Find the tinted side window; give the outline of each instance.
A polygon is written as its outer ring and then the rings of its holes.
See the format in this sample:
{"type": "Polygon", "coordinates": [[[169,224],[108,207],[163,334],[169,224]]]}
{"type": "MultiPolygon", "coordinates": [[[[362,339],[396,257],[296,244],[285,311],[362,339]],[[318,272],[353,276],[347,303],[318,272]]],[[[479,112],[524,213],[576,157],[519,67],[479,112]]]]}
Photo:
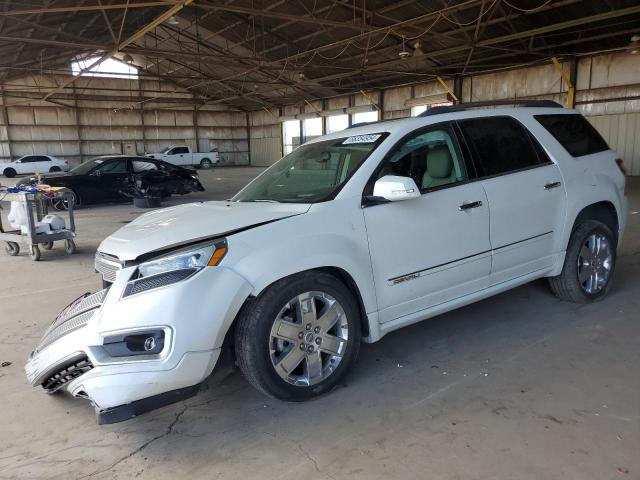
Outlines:
{"type": "Polygon", "coordinates": [[[173,149],[172,154],[184,154],[189,153],[187,147],[177,147],[173,149]]]}
{"type": "Polygon", "coordinates": [[[37,156],[27,156],[27,157],[23,157],[21,160],[21,163],[31,163],[39,161],[37,156]]]}
{"type": "Polygon", "coordinates": [[[553,115],[537,115],[533,117],[565,148],[570,155],[577,157],[604,151],[609,149],[608,145],[597,131],[582,115],[576,114],[557,114],[553,115]]]}
{"type": "Polygon", "coordinates": [[[483,176],[488,176],[500,174],[535,166],[541,163],[528,131],[521,124],[511,117],[487,117],[460,121],[459,125],[479,166],[483,176]]]}
{"type": "Polygon", "coordinates": [[[104,163],[99,169],[102,174],[114,174],[127,173],[128,171],[127,166],[127,162],[124,160],[116,160],[104,163]]]}
{"type": "Polygon", "coordinates": [[[417,133],[411,136],[395,149],[390,157],[386,160],[377,174],[376,179],[389,175],[411,177],[419,188],[424,191],[469,180],[465,163],[454,136],[447,124],[417,133]]]}

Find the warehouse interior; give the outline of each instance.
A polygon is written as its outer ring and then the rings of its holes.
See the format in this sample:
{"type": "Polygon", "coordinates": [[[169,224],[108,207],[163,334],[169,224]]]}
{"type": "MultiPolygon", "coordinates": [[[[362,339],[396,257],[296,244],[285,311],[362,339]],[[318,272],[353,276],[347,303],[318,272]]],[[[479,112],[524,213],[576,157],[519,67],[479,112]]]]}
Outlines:
{"type": "MultiPolygon", "coordinates": [[[[638,315],[640,284],[640,6],[636,0],[438,0],[250,0],[8,0],[0,3],[0,163],[31,155],[50,155],[75,167],[102,155],[150,155],[174,146],[187,146],[194,152],[219,152],[219,164],[197,171],[205,191],[168,198],[164,206],[229,198],[268,167],[306,141],[362,123],[417,116],[433,107],[474,102],[552,100],[585,116],[625,163],[630,214],[611,295],[594,305],[575,305],[556,300],[539,281],[392,333],[373,345],[363,345],[356,369],[333,393],[307,403],[284,403],[255,392],[235,370],[209,381],[198,396],[120,424],[97,426],[91,406],[83,400],[46,398],[28,384],[22,366],[47,325],[77,295],[99,289],[101,280],[94,270],[94,253],[104,238],[145,212],[129,203],[85,206],[76,211],[77,255],[44,251],[41,262],[31,262],[28,253],[0,257],[0,383],[2,390],[0,478],[300,478],[576,478],[638,478],[640,474],[640,367],[638,315]]],[[[0,186],[14,185],[26,176],[0,177],[0,186]]]]}

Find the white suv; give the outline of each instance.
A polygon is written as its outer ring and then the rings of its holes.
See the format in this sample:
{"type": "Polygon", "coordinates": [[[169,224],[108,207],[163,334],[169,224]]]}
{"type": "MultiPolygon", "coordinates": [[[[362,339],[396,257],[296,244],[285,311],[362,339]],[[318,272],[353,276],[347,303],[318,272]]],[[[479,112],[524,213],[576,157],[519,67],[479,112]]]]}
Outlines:
{"type": "Polygon", "coordinates": [[[92,400],[100,423],[116,422],[193,394],[220,361],[222,351],[230,353],[250,383],[269,396],[297,402],[326,392],[336,385],[356,360],[360,342],[377,342],[388,332],[545,276],[555,294],[565,300],[591,303],[610,291],[619,241],[624,229],[627,209],[622,161],[578,112],[545,103],[535,106],[475,110],[458,107],[435,108],[423,116],[366,125],[318,138],[300,147],[261,174],[229,201],[194,203],[146,213],[103,241],[96,255],[96,269],[103,274],[106,289],[77,300],[58,316],[25,366],[30,381],[50,392],[63,388],[75,396],[92,400]]]}

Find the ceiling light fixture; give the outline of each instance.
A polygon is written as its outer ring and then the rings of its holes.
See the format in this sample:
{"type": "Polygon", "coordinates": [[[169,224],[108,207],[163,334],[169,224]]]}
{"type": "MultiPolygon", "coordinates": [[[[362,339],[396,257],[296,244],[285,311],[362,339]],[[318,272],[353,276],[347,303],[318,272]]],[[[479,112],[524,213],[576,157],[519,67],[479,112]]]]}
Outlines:
{"type": "Polygon", "coordinates": [[[634,55],[640,53],[640,35],[635,35],[631,37],[631,42],[629,45],[627,49],[630,54],[634,55]]]}
{"type": "Polygon", "coordinates": [[[417,40],[413,45],[414,50],[413,52],[413,56],[415,57],[424,55],[424,52],[421,47],[421,43],[420,40],[417,40]]]}
{"type": "Polygon", "coordinates": [[[167,22],[170,25],[179,25],[179,23],[178,19],[174,16],[170,16],[167,22]]]}
{"type": "Polygon", "coordinates": [[[405,59],[409,57],[412,54],[406,50],[405,45],[405,38],[403,35],[402,40],[402,49],[398,54],[401,59],[405,59]]]}

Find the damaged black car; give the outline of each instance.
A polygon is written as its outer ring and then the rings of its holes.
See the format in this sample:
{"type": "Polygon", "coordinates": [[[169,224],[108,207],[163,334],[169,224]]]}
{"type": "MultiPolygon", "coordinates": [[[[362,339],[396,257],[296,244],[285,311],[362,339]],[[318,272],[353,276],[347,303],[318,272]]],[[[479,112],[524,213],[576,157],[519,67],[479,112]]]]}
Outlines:
{"type": "MultiPolygon", "coordinates": [[[[176,166],[163,161],[144,157],[120,156],[97,157],[79,165],[64,174],[41,175],[40,182],[52,186],[67,187],[73,194],[75,205],[83,206],[92,204],[118,202],[143,199],[147,202],[157,202],[172,195],[182,195],[193,192],[205,191],[195,170],[176,166]]],[[[65,210],[68,206],[66,201],[59,201],[54,207],[65,210]]],[[[26,183],[33,183],[37,179],[29,179],[26,183]]]]}

